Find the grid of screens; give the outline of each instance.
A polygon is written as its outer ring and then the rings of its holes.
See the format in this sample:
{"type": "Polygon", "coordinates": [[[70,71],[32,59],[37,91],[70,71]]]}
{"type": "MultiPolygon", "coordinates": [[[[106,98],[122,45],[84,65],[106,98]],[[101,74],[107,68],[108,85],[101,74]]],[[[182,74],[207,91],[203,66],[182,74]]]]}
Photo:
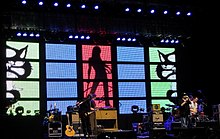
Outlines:
{"type": "Polygon", "coordinates": [[[112,46],[106,45],[80,45],[78,49],[82,52],[79,56],[77,53],[77,48],[76,44],[71,44],[45,43],[44,48],[45,59],[41,60],[39,54],[40,48],[39,43],[31,42],[7,41],[6,44],[6,65],[7,69],[6,78],[6,96],[10,104],[7,111],[7,114],[12,115],[18,115],[18,110],[23,111],[21,115],[34,115],[39,114],[40,110],[41,101],[45,101],[40,99],[40,94],[41,90],[40,83],[40,67],[45,66],[45,74],[41,76],[46,80],[41,84],[45,85],[46,96],[45,96],[46,102],[44,102],[48,111],[53,107],[58,108],[64,116],[68,106],[74,106],[80,96],[85,97],[90,93],[96,93],[97,97],[101,99],[96,100],[96,107],[102,107],[108,106],[111,107],[117,107],[113,105],[118,105],[119,114],[132,114],[131,108],[133,105],[137,105],[145,112],[147,111],[148,91],[150,91],[151,95],[152,104],[161,104],[159,105],[166,108],[170,105],[175,105],[175,100],[177,96],[176,63],[175,48],[150,47],[138,46],[116,46],[116,53],[112,53],[112,46]],[[117,90],[114,90],[114,85],[118,86],[117,90]],[[116,74],[112,73],[114,67],[116,72],[116,74]],[[82,90],[79,90],[78,86],[82,86],[82,90]],[[149,60],[145,58],[149,56],[149,60]]]}
{"type": "Polygon", "coordinates": [[[141,108],[146,109],[147,100],[146,99],[146,82],[145,78],[146,72],[144,61],[145,61],[144,56],[145,56],[144,51],[144,47],[136,46],[117,46],[117,66],[118,84],[119,104],[119,113],[122,114],[128,114],[132,113],[131,108],[134,104],[141,108]],[[136,100],[132,100],[135,96],[136,100]]]}
{"type": "Polygon", "coordinates": [[[97,107],[106,107],[104,106],[112,107],[113,105],[113,99],[112,99],[114,94],[112,79],[112,61],[111,54],[112,56],[111,50],[111,46],[103,45],[82,45],[82,55],[83,65],[82,69],[83,73],[83,80],[85,81],[83,84],[83,93],[84,97],[91,93],[91,94],[95,93],[97,98],[103,98],[98,101],[95,101],[97,107]]]}
{"type": "Polygon", "coordinates": [[[169,106],[176,105],[177,101],[177,89],[176,70],[176,60],[175,49],[173,48],[149,47],[149,60],[150,66],[149,64],[150,72],[150,78],[151,84],[150,82],[151,90],[152,104],[160,104],[160,107],[164,107],[165,109],[169,109],[169,106]]]}
{"type": "Polygon", "coordinates": [[[40,108],[40,90],[39,71],[40,73],[39,64],[39,43],[31,42],[6,41],[6,95],[6,99],[8,104],[6,113],[9,115],[21,115],[19,116],[34,115],[39,114],[40,108]]]}
{"type": "Polygon", "coordinates": [[[47,110],[53,109],[54,108],[59,109],[62,115],[66,115],[65,114],[67,110],[67,106],[74,105],[74,101],[76,104],[76,100],[73,99],[78,97],[77,91],[78,91],[76,78],[77,80],[77,74],[76,53],[76,45],[74,44],[62,44],[46,43],[45,46],[46,68],[46,88],[47,96],[46,94],[47,99],[49,99],[47,102],[47,110]]]}

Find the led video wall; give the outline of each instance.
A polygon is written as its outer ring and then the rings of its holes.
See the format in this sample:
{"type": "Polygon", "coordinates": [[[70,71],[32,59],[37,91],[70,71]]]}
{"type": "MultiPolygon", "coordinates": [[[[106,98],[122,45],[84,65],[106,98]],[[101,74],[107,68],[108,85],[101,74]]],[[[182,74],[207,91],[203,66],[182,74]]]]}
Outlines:
{"type": "Polygon", "coordinates": [[[39,60],[39,43],[31,42],[30,42],[7,41],[5,49],[6,49],[6,90],[7,108],[7,112],[5,112],[9,115],[34,115],[39,114],[40,108],[40,87],[39,74],[40,68],[39,70],[40,65],[39,60]]]}
{"type": "Polygon", "coordinates": [[[76,45],[74,44],[64,44],[50,43],[46,43],[45,46],[45,55],[46,71],[45,76],[46,74],[46,90],[47,106],[47,110],[59,109],[58,110],[63,114],[61,115],[65,115],[68,106],[72,106],[76,104],[76,99],[78,96],[77,92],[78,92],[77,74],[76,53],[76,45]]]}
{"type": "Polygon", "coordinates": [[[119,114],[132,114],[131,107],[136,104],[142,111],[138,111],[141,113],[147,112],[148,104],[160,104],[161,107],[167,107],[174,104],[177,97],[176,61],[175,48],[169,47],[156,47],[133,45],[119,45],[113,46],[109,45],[77,44],[38,42],[7,41],[6,44],[6,97],[9,103],[7,110],[7,115],[38,115],[41,109],[46,109],[46,111],[56,108],[65,116],[68,106],[74,106],[80,97],[85,97],[90,93],[95,93],[97,97],[95,101],[97,107],[106,108],[118,107],[119,114]],[[43,103],[46,107],[41,107],[43,103]],[[42,55],[40,58],[40,52],[42,55]]]}
{"type": "Polygon", "coordinates": [[[149,47],[149,60],[150,76],[151,96],[152,104],[160,104],[160,107],[169,108],[170,105],[176,105],[177,101],[177,89],[176,70],[176,59],[175,48],[152,47],[149,47]]]}

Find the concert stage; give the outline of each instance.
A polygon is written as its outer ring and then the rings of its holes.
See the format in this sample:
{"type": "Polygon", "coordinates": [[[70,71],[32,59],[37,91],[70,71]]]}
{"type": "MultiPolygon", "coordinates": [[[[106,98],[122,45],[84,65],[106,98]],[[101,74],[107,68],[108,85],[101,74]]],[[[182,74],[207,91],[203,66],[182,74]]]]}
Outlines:
{"type": "MultiPolygon", "coordinates": [[[[90,137],[86,137],[86,139],[220,139],[220,133],[219,122],[210,120],[205,122],[197,122],[197,127],[193,128],[181,128],[180,123],[176,122],[171,123],[171,128],[169,129],[162,127],[154,127],[147,130],[142,128],[139,132],[133,129],[127,130],[122,129],[114,130],[103,130],[94,135],[90,137]]],[[[64,132],[66,128],[64,123],[63,125],[60,134],[53,134],[58,137],[48,137],[48,128],[43,126],[41,118],[37,119],[29,116],[27,121],[27,117],[15,117],[13,118],[5,118],[1,120],[5,122],[5,124],[1,124],[0,128],[1,134],[1,138],[6,139],[16,139],[20,138],[25,139],[77,139],[84,139],[83,134],[76,134],[72,137],[67,137],[64,132]]],[[[59,132],[59,124],[54,124],[55,128],[56,128],[54,133],[59,132]]],[[[126,122],[123,124],[127,124],[126,122]]]]}
{"type": "Polygon", "coordinates": [[[164,129],[166,128],[161,128],[155,129],[157,128],[151,129],[153,130],[147,133],[139,134],[138,134],[131,130],[125,130],[111,131],[107,131],[97,134],[99,135],[94,135],[90,137],[79,136],[75,136],[71,138],[68,138],[64,137],[61,139],[220,139],[220,130],[218,129],[206,128],[196,127],[194,128],[176,128],[171,130],[173,131],[168,131],[164,129]]]}

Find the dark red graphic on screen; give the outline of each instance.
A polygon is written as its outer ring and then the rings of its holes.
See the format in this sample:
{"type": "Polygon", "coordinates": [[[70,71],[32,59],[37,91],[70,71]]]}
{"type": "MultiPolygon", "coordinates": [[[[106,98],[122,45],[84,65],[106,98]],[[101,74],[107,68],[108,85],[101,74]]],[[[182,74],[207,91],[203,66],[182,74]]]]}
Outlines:
{"type": "Polygon", "coordinates": [[[83,79],[88,79],[88,82],[84,82],[84,96],[86,96],[90,93],[95,93],[97,97],[96,101],[97,100],[98,102],[96,103],[98,107],[108,106],[112,106],[113,102],[109,100],[110,97],[114,97],[113,96],[112,82],[109,82],[109,79],[112,79],[112,74],[111,55],[111,48],[110,46],[92,45],[83,45],[82,48],[82,58],[84,62],[83,67],[83,79]]]}

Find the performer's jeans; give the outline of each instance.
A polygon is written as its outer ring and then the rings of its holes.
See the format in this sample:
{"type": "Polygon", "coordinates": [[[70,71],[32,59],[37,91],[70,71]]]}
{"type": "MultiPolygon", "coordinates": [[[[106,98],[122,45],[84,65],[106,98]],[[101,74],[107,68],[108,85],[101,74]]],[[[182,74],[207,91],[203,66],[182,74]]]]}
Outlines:
{"type": "Polygon", "coordinates": [[[181,127],[186,127],[187,128],[189,124],[189,120],[188,116],[185,116],[180,118],[181,122],[181,127]]]}

